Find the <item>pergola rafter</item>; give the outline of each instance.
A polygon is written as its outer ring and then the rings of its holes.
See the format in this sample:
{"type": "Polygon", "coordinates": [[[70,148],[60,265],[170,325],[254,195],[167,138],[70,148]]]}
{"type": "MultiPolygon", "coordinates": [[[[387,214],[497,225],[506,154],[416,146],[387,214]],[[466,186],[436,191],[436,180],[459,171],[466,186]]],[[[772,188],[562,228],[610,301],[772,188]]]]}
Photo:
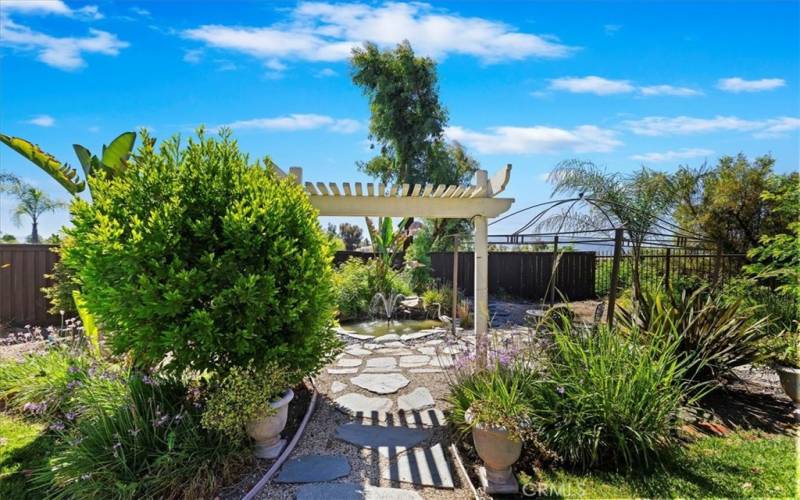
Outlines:
{"type": "Polygon", "coordinates": [[[320,216],[353,216],[414,217],[472,219],[475,228],[474,249],[475,266],[474,297],[475,330],[478,341],[479,354],[485,348],[489,322],[488,297],[488,218],[496,217],[508,210],[514,202],[514,198],[497,198],[504,191],[510,179],[511,165],[507,164],[490,179],[485,170],[477,170],[474,185],[395,184],[391,185],[368,183],[304,182],[302,167],[291,167],[288,174],[275,166],[275,170],[279,177],[293,176],[298,183],[304,186],[312,205],[319,210],[320,216]]]}

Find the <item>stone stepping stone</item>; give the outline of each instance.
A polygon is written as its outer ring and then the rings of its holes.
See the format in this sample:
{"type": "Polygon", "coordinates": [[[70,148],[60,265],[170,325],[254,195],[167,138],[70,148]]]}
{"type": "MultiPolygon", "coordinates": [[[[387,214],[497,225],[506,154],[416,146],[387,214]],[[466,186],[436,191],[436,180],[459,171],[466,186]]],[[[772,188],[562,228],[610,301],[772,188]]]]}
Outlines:
{"type": "Polygon", "coordinates": [[[411,374],[412,373],[440,373],[444,372],[444,370],[440,368],[414,368],[409,370],[411,374]]]}
{"type": "Polygon", "coordinates": [[[371,368],[364,368],[361,373],[399,373],[403,371],[399,368],[375,368],[369,367],[371,368]]]}
{"type": "Polygon", "coordinates": [[[339,381],[334,381],[331,385],[331,392],[333,393],[337,393],[347,388],[347,384],[345,384],[339,381]]]}
{"type": "Polygon", "coordinates": [[[444,368],[449,368],[454,366],[454,359],[450,356],[440,356],[432,359],[429,365],[433,367],[444,368]]]}
{"type": "Polygon", "coordinates": [[[369,335],[358,334],[342,329],[336,329],[337,333],[344,335],[348,337],[353,338],[359,340],[369,340],[374,339],[374,337],[369,335]]]}
{"type": "Polygon", "coordinates": [[[405,347],[397,348],[391,347],[393,348],[380,348],[375,350],[373,354],[388,355],[394,356],[403,355],[409,355],[413,354],[413,351],[405,347]]]}
{"type": "Polygon", "coordinates": [[[427,365],[430,361],[432,357],[425,355],[410,355],[406,356],[399,357],[399,363],[400,367],[407,368],[412,368],[421,367],[427,365]]]}
{"type": "Polygon", "coordinates": [[[425,342],[424,345],[431,346],[439,345],[445,342],[444,341],[443,339],[434,339],[425,342]]]}
{"type": "Polygon", "coordinates": [[[358,372],[358,368],[328,368],[326,373],[335,375],[340,374],[354,374],[358,372]]]}
{"type": "Polygon", "coordinates": [[[391,341],[383,344],[383,347],[390,348],[402,348],[406,347],[404,343],[399,341],[391,341]]]}
{"type": "Polygon", "coordinates": [[[421,496],[415,491],[403,490],[395,488],[388,488],[369,486],[363,486],[350,483],[312,483],[303,485],[297,489],[296,496],[296,500],[328,500],[332,499],[341,500],[423,500],[421,496]]]}
{"type": "Polygon", "coordinates": [[[371,355],[372,351],[358,346],[350,347],[344,350],[349,355],[358,357],[371,355]]]}
{"type": "Polygon", "coordinates": [[[398,397],[397,399],[398,409],[405,411],[417,411],[432,407],[435,405],[435,401],[428,388],[420,387],[408,394],[398,397]]]}
{"type": "Polygon", "coordinates": [[[376,349],[382,347],[381,344],[379,344],[372,342],[374,343],[364,343],[363,346],[366,349],[376,349]]]}
{"type": "Polygon", "coordinates": [[[415,349],[423,355],[434,356],[438,353],[435,347],[429,346],[431,347],[422,346],[415,349]]]}
{"type": "Polygon", "coordinates": [[[358,358],[342,358],[337,361],[336,366],[344,368],[348,368],[357,367],[362,364],[362,360],[358,358]]]}
{"type": "Polygon", "coordinates": [[[366,365],[367,368],[395,368],[397,365],[397,360],[393,357],[377,357],[368,359],[367,358],[366,365]]]}
{"type": "Polygon", "coordinates": [[[401,337],[397,334],[387,334],[382,336],[373,338],[373,342],[381,344],[388,343],[386,342],[399,341],[401,337]]]}
{"type": "Polygon", "coordinates": [[[449,355],[456,354],[463,352],[466,348],[459,345],[451,345],[445,347],[441,349],[441,353],[449,355]]]}
{"type": "Polygon", "coordinates": [[[441,410],[434,408],[417,411],[405,411],[387,412],[376,414],[364,415],[360,421],[362,423],[376,422],[385,423],[389,425],[401,426],[411,428],[428,428],[446,426],[446,417],[441,410]]]}
{"type": "Polygon", "coordinates": [[[334,401],[340,408],[355,416],[361,415],[371,418],[374,413],[379,415],[384,414],[392,408],[393,404],[392,400],[387,398],[369,397],[356,393],[348,393],[341,396],[334,401]]]}
{"type": "Polygon", "coordinates": [[[397,373],[366,373],[350,379],[351,383],[371,392],[378,394],[391,394],[408,385],[410,381],[402,375],[397,373]]]}
{"type": "Polygon", "coordinates": [[[448,461],[445,457],[441,444],[437,444],[429,448],[417,448],[397,457],[387,468],[382,468],[381,474],[384,479],[409,483],[422,486],[430,486],[440,488],[454,489],[454,484],[448,461]]]}
{"type": "Polygon", "coordinates": [[[307,455],[290,460],[283,466],[275,481],[279,483],[308,483],[330,481],[349,475],[351,468],[347,458],[342,456],[328,455],[307,455]]]}
{"type": "Polygon", "coordinates": [[[405,341],[410,340],[414,340],[426,337],[438,332],[435,330],[422,330],[416,333],[408,334],[401,335],[401,339],[405,341]]]}
{"type": "Polygon", "coordinates": [[[394,426],[366,425],[352,422],[340,425],[335,430],[336,438],[362,448],[377,449],[380,454],[388,458],[404,452],[408,449],[414,447],[431,438],[431,431],[425,429],[394,426]]]}

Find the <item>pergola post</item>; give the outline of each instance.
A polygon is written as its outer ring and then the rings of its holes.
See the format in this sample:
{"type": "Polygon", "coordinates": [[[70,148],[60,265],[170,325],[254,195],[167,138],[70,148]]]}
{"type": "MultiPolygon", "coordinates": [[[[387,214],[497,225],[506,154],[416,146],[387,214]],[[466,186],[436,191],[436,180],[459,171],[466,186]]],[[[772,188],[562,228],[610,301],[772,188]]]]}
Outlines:
{"type": "MultiPolygon", "coordinates": [[[[488,299],[488,221],[485,216],[479,215],[474,217],[474,229],[475,233],[474,250],[474,310],[477,358],[481,360],[485,359],[487,347],[487,337],[489,320],[488,299]]],[[[487,172],[479,169],[476,173],[476,185],[479,189],[486,186],[488,181],[487,172]]]]}

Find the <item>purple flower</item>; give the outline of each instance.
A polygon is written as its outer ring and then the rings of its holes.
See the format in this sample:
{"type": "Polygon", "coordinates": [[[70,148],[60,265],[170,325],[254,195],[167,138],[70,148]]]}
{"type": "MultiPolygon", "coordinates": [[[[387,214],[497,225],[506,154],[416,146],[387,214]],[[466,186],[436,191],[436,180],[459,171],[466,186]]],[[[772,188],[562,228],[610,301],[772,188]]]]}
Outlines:
{"type": "Polygon", "coordinates": [[[72,365],[68,367],[68,372],[73,374],[78,372],[79,370],[80,369],[76,366],[72,365]]]}
{"type": "Polygon", "coordinates": [[[142,382],[147,385],[155,385],[154,381],[147,375],[146,374],[142,376],[142,382]]]}
{"type": "Polygon", "coordinates": [[[62,431],[65,429],[65,425],[60,421],[55,421],[49,426],[50,430],[57,431],[62,431]]]}
{"type": "Polygon", "coordinates": [[[65,414],[65,418],[70,421],[72,421],[77,417],[76,413],[72,412],[68,412],[65,414]]]}
{"type": "Polygon", "coordinates": [[[169,416],[168,415],[164,415],[153,421],[153,422],[154,427],[159,427],[165,423],[169,420],[169,416]]]}
{"type": "Polygon", "coordinates": [[[81,475],[81,480],[87,480],[91,479],[91,474],[88,473],[86,474],[81,475]]]}
{"type": "Polygon", "coordinates": [[[80,381],[76,380],[68,382],[66,386],[67,390],[72,390],[82,385],[80,381]]]}
{"type": "Polygon", "coordinates": [[[556,390],[556,392],[560,395],[564,395],[565,393],[565,388],[561,386],[559,386],[556,390]]]}

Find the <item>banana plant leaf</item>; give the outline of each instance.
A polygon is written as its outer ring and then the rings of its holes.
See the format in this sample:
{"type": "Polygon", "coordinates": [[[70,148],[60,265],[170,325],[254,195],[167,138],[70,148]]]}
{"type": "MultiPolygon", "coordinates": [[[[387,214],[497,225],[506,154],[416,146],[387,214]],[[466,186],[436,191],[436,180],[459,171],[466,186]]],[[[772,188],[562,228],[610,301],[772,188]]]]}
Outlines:
{"type": "Polygon", "coordinates": [[[103,146],[101,163],[114,170],[113,171],[120,174],[132,152],[136,137],[136,132],[124,132],[117,137],[107,146],[103,146]]]}
{"type": "Polygon", "coordinates": [[[62,163],[50,154],[45,152],[38,146],[24,139],[0,134],[0,141],[42,169],[63,186],[69,192],[74,195],[85,189],[85,182],[80,180],[75,169],[71,168],[68,164],[62,163]]]}
{"type": "Polygon", "coordinates": [[[85,333],[91,345],[93,351],[95,355],[100,355],[100,343],[99,330],[96,324],[94,316],[88,311],[85,301],[78,290],[74,290],[72,293],[75,305],[82,322],[85,333]]]}

